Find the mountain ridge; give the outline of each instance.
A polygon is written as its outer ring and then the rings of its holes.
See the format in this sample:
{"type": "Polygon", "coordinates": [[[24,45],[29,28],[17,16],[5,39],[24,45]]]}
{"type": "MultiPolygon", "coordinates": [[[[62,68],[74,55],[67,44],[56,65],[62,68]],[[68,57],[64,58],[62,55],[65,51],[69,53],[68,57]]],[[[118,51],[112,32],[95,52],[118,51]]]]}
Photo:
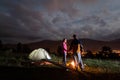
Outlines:
{"type": "MultiPolygon", "coordinates": [[[[118,39],[110,41],[104,41],[89,39],[85,38],[83,39],[79,39],[81,40],[85,50],[97,51],[101,49],[103,46],[107,46],[114,50],[120,50],[120,44],[119,46],[120,42],[120,39],[118,39]]],[[[53,40],[44,40],[42,41],[36,42],[27,44],[31,49],[42,48],[49,49],[51,53],[52,52],[57,52],[58,48],[61,46],[62,40],[55,40],[57,41],[53,40]]],[[[71,40],[72,39],[68,40],[68,49],[71,42],[71,40]]]]}

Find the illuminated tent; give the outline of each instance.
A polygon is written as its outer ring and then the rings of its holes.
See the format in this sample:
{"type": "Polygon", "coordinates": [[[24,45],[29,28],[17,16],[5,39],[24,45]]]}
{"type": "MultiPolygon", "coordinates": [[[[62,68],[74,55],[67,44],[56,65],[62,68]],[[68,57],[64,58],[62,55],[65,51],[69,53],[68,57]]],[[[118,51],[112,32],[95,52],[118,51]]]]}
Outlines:
{"type": "Polygon", "coordinates": [[[47,59],[51,59],[50,55],[49,54],[45,49],[41,48],[37,49],[36,49],[32,51],[29,55],[29,59],[34,60],[38,60],[47,59]]]}

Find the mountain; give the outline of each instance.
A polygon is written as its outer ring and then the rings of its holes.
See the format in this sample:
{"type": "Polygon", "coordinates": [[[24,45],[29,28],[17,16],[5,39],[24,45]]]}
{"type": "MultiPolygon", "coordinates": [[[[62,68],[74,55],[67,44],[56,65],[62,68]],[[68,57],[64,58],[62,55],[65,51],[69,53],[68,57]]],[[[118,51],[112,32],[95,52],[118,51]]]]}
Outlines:
{"type": "MultiPolygon", "coordinates": [[[[103,46],[107,46],[114,50],[120,50],[120,39],[109,41],[101,41],[89,39],[81,39],[83,45],[85,50],[97,51],[101,49],[103,46]]],[[[62,41],[58,40],[60,41],[45,40],[43,40],[43,41],[31,43],[29,44],[27,44],[31,49],[42,48],[48,49],[50,52],[57,52],[58,48],[60,48],[62,41]]],[[[68,47],[69,47],[71,40],[68,40],[68,47]]]]}
{"type": "MultiPolygon", "coordinates": [[[[103,46],[107,46],[111,48],[113,50],[120,50],[120,39],[113,40],[109,41],[102,41],[90,39],[80,39],[83,45],[85,51],[88,50],[93,51],[91,52],[95,52],[101,50],[101,49],[103,46]]],[[[60,52],[61,50],[61,46],[60,48],[62,41],[60,40],[55,41],[51,40],[42,40],[44,41],[35,42],[24,44],[20,43],[23,45],[21,46],[25,46],[25,45],[31,49],[32,50],[39,48],[43,48],[51,52],[52,53],[57,53],[59,49],[60,52]]],[[[15,48],[18,46],[15,44],[4,44],[4,47],[8,48],[7,49],[11,48],[15,48]]],[[[68,49],[69,47],[69,46],[71,42],[71,40],[68,40],[68,49]]]]}

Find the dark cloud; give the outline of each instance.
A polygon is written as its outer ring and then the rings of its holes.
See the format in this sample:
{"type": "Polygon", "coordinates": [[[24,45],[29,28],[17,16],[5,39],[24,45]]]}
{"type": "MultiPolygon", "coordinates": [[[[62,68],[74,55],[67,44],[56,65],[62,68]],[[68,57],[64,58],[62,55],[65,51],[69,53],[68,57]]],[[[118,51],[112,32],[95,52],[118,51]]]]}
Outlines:
{"type": "Polygon", "coordinates": [[[118,29],[114,32],[112,32],[109,34],[105,36],[103,36],[102,35],[101,40],[102,38],[108,40],[120,39],[120,28],[118,29]]]}
{"type": "Polygon", "coordinates": [[[119,38],[117,34],[119,34],[119,24],[120,20],[118,16],[119,16],[120,12],[119,9],[120,7],[118,3],[120,2],[120,1],[116,0],[115,1],[107,0],[106,1],[102,0],[54,0],[1,0],[0,3],[0,39],[5,41],[6,42],[26,42],[40,40],[49,39],[56,40],[61,39],[65,37],[67,38],[71,38],[71,35],[75,33],[79,35],[79,38],[84,38],[101,39],[99,40],[105,39],[105,40],[109,39],[114,39],[119,38]],[[110,36],[114,36],[112,37],[110,38],[110,36]],[[117,26],[114,28],[112,27],[117,26]],[[105,37],[107,38],[102,38],[105,37]]]}

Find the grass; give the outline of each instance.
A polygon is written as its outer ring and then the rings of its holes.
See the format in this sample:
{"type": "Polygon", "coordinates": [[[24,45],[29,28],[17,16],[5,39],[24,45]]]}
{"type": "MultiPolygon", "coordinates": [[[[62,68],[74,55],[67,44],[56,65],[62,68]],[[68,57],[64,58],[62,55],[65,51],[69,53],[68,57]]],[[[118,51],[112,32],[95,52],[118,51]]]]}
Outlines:
{"type": "MultiPolygon", "coordinates": [[[[85,67],[85,71],[95,73],[120,73],[120,61],[114,60],[107,60],[103,59],[105,60],[101,59],[92,59],[84,58],[83,60],[85,67]]],[[[52,60],[60,63],[62,62],[62,57],[59,57],[52,54],[51,57],[52,55],[52,60]]]]}
{"type": "MultiPolygon", "coordinates": [[[[120,73],[120,61],[114,60],[108,60],[94,59],[90,59],[84,58],[83,61],[85,65],[85,71],[95,73],[120,73]]],[[[23,67],[27,65],[22,65],[21,63],[26,61],[30,59],[28,59],[28,54],[22,54],[20,53],[16,54],[10,53],[6,52],[8,53],[1,53],[0,56],[0,65],[5,66],[14,66],[23,67]]],[[[54,55],[55,54],[50,54],[51,58],[52,56],[52,61],[59,62],[57,63],[62,63],[62,57],[54,55]]],[[[29,66],[28,64],[27,66],[29,66]]]]}
{"type": "Polygon", "coordinates": [[[120,61],[107,60],[95,59],[84,59],[84,63],[86,64],[86,70],[90,72],[92,72],[99,73],[97,72],[102,73],[120,73],[120,61]]]}

